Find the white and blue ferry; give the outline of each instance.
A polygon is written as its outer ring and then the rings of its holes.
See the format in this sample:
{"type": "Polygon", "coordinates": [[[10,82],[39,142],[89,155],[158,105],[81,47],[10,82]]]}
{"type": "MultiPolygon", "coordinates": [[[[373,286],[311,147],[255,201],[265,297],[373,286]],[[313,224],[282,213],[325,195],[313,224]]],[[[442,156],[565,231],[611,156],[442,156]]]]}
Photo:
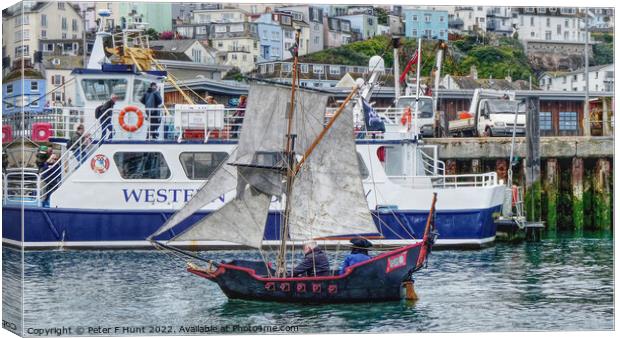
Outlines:
{"type": "MultiPolygon", "coordinates": [[[[29,167],[7,168],[3,173],[3,243],[31,249],[67,248],[152,248],[146,238],[155,231],[177,210],[188,202],[209,176],[235,150],[243,113],[241,108],[228,108],[218,104],[190,104],[164,108],[157,112],[162,116],[160,123],[154,124],[153,111],[147,112],[139,99],[152,82],[158,83],[161,91],[169,75],[164,71],[140,71],[136,65],[109,64],[100,56],[100,62],[91,62],[88,69],[74,69],[77,107],[63,107],[50,114],[39,114],[14,127],[15,136],[27,136],[32,122],[48,121],[52,126],[50,141],[61,149],[60,160],[45,173],[29,167]],[[94,116],[95,108],[110,98],[113,93],[119,97],[109,117],[115,131],[108,135],[94,116]],[[76,122],[83,122],[87,131],[77,141],[67,145],[76,122]],[[158,132],[156,136],[149,133],[153,123],[158,132]]],[[[357,143],[358,157],[369,208],[380,232],[367,235],[379,244],[405,244],[421,240],[433,193],[439,193],[436,208],[437,246],[484,247],[494,242],[496,230],[493,217],[502,208],[505,186],[497,180],[496,172],[464,175],[446,175],[436,146],[425,145],[412,127],[400,125],[400,112],[376,109],[386,125],[386,132],[359,132],[357,143]]],[[[279,242],[282,201],[274,198],[265,229],[264,245],[269,246],[279,242]]],[[[223,195],[174,228],[161,235],[160,239],[170,238],[235,196],[233,191],[223,195]]],[[[217,241],[187,241],[176,246],[192,248],[211,248],[232,247],[236,244],[217,241]]],[[[348,238],[329,238],[326,243],[346,243],[348,238]]],[[[367,94],[370,90],[361,90],[358,102],[367,94]]],[[[3,124],[11,123],[11,117],[3,117],[3,124]]],[[[98,55],[96,46],[91,61],[98,55]]]]}

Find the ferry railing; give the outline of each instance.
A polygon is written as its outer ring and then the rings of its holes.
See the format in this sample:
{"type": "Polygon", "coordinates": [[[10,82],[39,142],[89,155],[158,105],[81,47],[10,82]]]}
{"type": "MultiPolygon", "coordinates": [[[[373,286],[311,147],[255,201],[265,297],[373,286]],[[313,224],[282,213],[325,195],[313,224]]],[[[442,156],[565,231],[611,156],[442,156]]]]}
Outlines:
{"type": "Polygon", "coordinates": [[[41,172],[42,182],[40,186],[40,195],[45,200],[54,191],[74,172],[97,150],[104,140],[111,139],[113,135],[106,129],[101,128],[106,124],[111,123],[113,116],[108,112],[103,114],[101,119],[92,124],[83,132],[81,136],[73,141],[62,155],[54,163],[49,163],[48,168],[41,172]],[[93,139],[93,135],[97,135],[98,139],[93,139]]]}
{"type": "Polygon", "coordinates": [[[40,175],[34,170],[30,170],[23,168],[17,169],[7,169],[7,173],[4,173],[3,196],[3,203],[26,203],[41,206],[41,198],[40,194],[41,190],[41,182],[40,175]]]}
{"type": "Polygon", "coordinates": [[[414,182],[418,180],[425,180],[431,178],[432,188],[443,188],[447,189],[450,188],[473,187],[489,187],[498,185],[497,173],[493,172],[478,174],[448,175],[442,175],[426,176],[420,175],[404,176],[394,175],[388,176],[388,179],[395,180],[400,180],[414,182]]]}
{"type": "Polygon", "coordinates": [[[2,116],[2,124],[11,126],[14,138],[32,138],[32,134],[33,126],[37,123],[49,123],[51,126],[51,136],[58,138],[68,138],[71,133],[74,129],[75,125],[84,121],[84,107],[53,107],[47,108],[42,112],[31,112],[27,111],[15,114],[2,116]]]}

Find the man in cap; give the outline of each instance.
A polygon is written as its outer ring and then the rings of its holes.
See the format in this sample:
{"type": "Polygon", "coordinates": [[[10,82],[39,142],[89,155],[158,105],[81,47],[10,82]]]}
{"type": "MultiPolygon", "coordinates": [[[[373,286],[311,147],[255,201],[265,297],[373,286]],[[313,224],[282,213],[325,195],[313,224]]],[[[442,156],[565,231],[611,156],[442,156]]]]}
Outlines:
{"type": "Polygon", "coordinates": [[[303,249],[305,255],[303,261],[295,267],[292,274],[294,277],[299,276],[328,276],[330,271],[329,261],[327,255],[318,247],[317,243],[313,241],[310,241],[304,244],[303,249]]]}
{"type": "Polygon", "coordinates": [[[109,100],[102,104],[95,109],[95,116],[98,120],[100,124],[101,128],[102,135],[101,139],[111,139],[113,136],[112,113],[112,109],[114,105],[118,100],[118,95],[112,94],[109,100]]]}
{"type": "Polygon", "coordinates": [[[350,240],[351,244],[352,244],[351,253],[346,256],[343,262],[340,267],[340,274],[345,274],[347,267],[351,266],[358,263],[368,260],[371,258],[368,253],[368,248],[372,247],[372,243],[367,240],[363,238],[354,238],[350,240]]]}
{"type": "Polygon", "coordinates": [[[161,122],[161,113],[159,109],[158,109],[163,102],[156,83],[152,82],[149,87],[140,100],[141,103],[145,105],[147,117],[148,117],[150,126],[150,139],[157,139],[159,134],[158,132],[161,122]]]}

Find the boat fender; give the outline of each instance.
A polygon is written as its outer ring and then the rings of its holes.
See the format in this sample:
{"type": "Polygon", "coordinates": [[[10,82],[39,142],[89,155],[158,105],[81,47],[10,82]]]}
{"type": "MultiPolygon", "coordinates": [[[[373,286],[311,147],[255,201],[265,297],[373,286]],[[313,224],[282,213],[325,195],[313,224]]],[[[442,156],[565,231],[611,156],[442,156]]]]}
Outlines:
{"type": "Polygon", "coordinates": [[[411,107],[407,107],[403,112],[400,119],[401,125],[406,126],[411,124],[412,118],[412,114],[411,107]]]}
{"type": "Polygon", "coordinates": [[[121,110],[119,116],[118,120],[120,127],[129,132],[134,132],[141,128],[144,122],[144,115],[142,111],[138,107],[134,106],[127,106],[121,110]],[[131,112],[137,114],[137,120],[136,124],[132,125],[127,124],[125,120],[126,115],[131,112]]]}
{"type": "Polygon", "coordinates": [[[519,196],[518,186],[514,185],[512,187],[512,206],[515,207],[518,201],[518,194],[519,196]]]}
{"type": "Polygon", "coordinates": [[[337,292],[337,285],[335,284],[331,285],[329,285],[328,288],[328,293],[331,294],[336,294],[337,292]]]}
{"type": "Polygon", "coordinates": [[[409,280],[401,283],[401,298],[406,299],[404,300],[414,301],[418,299],[418,297],[415,291],[414,285],[414,281],[413,280],[409,280]]]}

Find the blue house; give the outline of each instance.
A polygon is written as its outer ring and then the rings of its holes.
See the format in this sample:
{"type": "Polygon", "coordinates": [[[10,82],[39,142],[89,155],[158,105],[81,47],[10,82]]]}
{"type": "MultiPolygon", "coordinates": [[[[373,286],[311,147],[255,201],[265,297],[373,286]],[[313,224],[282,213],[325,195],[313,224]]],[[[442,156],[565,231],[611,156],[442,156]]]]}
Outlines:
{"type": "Polygon", "coordinates": [[[274,14],[270,13],[264,13],[259,15],[253,20],[256,25],[260,44],[259,57],[259,62],[281,60],[283,51],[282,50],[283,43],[282,40],[282,27],[280,26],[278,21],[274,20],[274,14]]]}
{"type": "Polygon", "coordinates": [[[22,69],[17,69],[10,72],[3,78],[2,91],[2,114],[7,115],[14,114],[22,111],[37,113],[42,113],[46,102],[45,96],[46,92],[46,81],[43,75],[37,70],[30,68],[25,68],[22,74],[22,69]]]}
{"type": "Polygon", "coordinates": [[[405,9],[403,12],[405,24],[405,35],[409,38],[417,38],[421,37],[425,39],[441,39],[446,40],[448,37],[448,12],[443,10],[409,9],[405,9]]]}

